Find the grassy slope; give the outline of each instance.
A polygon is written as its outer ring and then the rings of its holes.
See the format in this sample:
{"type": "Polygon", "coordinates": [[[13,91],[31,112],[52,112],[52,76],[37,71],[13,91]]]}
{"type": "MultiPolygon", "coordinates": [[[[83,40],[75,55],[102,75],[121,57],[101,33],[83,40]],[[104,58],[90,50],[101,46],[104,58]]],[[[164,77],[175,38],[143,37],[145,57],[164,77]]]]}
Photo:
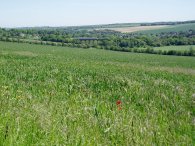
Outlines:
{"type": "Polygon", "coordinates": [[[166,32],[173,32],[186,31],[191,30],[189,29],[195,30],[195,23],[191,23],[193,24],[185,24],[175,25],[163,28],[162,28],[155,30],[150,30],[142,31],[138,31],[138,33],[148,34],[152,34],[166,32]]]}
{"type": "Polygon", "coordinates": [[[182,51],[182,52],[186,50],[187,51],[192,47],[194,49],[195,49],[195,45],[189,46],[191,45],[186,45],[182,46],[171,46],[157,47],[153,49],[156,50],[160,50],[165,51],[163,50],[167,51],[171,50],[182,51]]]}
{"type": "Polygon", "coordinates": [[[193,143],[193,112],[192,114],[193,107],[192,103],[195,83],[195,58],[191,57],[162,56],[156,55],[127,53],[98,50],[93,49],[89,50],[47,46],[11,43],[0,42],[0,144],[7,145],[57,145],[61,144],[72,145],[96,145],[98,144],[107,145],[192,145],[193,143]],[[116,102],[118,99],[122,100],[122,110],[117,109],[116,102]]]}

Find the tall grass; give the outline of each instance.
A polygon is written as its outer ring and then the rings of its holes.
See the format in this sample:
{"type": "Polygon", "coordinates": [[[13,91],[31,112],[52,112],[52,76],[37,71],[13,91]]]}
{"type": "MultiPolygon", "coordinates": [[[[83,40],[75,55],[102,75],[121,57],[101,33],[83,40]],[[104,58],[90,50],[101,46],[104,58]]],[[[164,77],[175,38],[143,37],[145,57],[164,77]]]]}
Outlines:
{"type": "Polygon", "coordinates": [[[193,106],[195,95],[195,58],[191,57],[161,56],[157,55],[115,52],[93,49],[85,50],[81,49],[34,45],[10,43],[0,42],[0,145],[102,145],[193,145],[194,112],[193,106]],[[119,110],[116,103],[119,99],[121,102],[121,110],[119,110]]]}

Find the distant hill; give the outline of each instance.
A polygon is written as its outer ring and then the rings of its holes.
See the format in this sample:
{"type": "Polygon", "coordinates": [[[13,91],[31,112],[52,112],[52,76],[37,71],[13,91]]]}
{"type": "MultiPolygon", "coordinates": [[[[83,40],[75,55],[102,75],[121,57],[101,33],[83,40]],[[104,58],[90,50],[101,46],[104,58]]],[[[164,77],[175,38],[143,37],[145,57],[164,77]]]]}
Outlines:
{"type": "Polygon", "coordinates": [[[125,33],[136,33],[153,34],[165,32],[178,32],[182,31],[195,30],[195,21],[185,21],[181,22],[181,21],[179,22],[156,22],[152,23],[128,24],[122,24],[108,25],[105,27],[99,28],[102,30],[106,29],[120,32],[125,33]],[[109,26],[111,27],[108,27],[109,26]]]}
{"type": "MultiPolygon", "coordinates": [[[[21,27],[16,29],[30,29],[47,30],[52,30],[61,29],[78,30],[86,30],[103,29],[110,29],[114,30],[116,28],[125,28],[132,27],[149,26],[163,26],[161,25],[168,26],[178,26],[186,24],[190,24],[189,25],[187,25],[185,26],[190,26],[191,23],[192,24],[194,25],[195,24],[195,20],[190,20],[192,21],[184,21],[168,22],[159,22],[143,23],[119,23],[111,24],[95,25],[78,26],[68,26],[52,27],[48,26],[38,27],[21,27]]],[[[194,28],[193,26],[192,28],[194,28]]]]}
{"type": "Polygon", "coordinates": [[[182,31],[195,30],[195,23],[191,23],[187,24],[181,24],[173,25],[157,29],[151,30],[138,31],[138,33],[149,34],[166,33],[164,32],[178,32],[182,31]]]}

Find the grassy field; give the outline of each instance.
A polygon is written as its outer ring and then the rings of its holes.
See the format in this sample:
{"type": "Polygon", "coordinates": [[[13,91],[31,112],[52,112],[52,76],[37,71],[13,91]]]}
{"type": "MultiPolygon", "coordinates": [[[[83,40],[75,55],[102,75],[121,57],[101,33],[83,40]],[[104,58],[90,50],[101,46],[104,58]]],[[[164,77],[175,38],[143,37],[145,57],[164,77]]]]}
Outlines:
{"type": "Polygon", "coordinates": [[[184,52],[185,51],[190,51],[188,50],[192,47],[194,50],[195,48],[195,46],[194,45],[188,46],[189,45],[185,45],[183,46],[171,46],[159,47],[155,47],[154,50],[158,50],[167,51],[172,50],[184,52]]]}
{"type": "Polygon", "coordinates": [[[195,121],[194,117],[195,89],[195,57],[162,56],[158,55],[128,53],[109,51],[94,49],[81,49],[58,47],[35,45],[0,42],[0,145],[88,145],[194,145],[194,127],[195,121]]]}
{"type": "Polygon", "coordinates": [[[138,33],[149,34],[154,34],[166,32],[174,32],[187,31],[191,29],[191,30],[195,30],[195,23],[191,23],[193,24],[182,24],[170,26],[158,29],[152,30],[137,31],[138,33]]]}

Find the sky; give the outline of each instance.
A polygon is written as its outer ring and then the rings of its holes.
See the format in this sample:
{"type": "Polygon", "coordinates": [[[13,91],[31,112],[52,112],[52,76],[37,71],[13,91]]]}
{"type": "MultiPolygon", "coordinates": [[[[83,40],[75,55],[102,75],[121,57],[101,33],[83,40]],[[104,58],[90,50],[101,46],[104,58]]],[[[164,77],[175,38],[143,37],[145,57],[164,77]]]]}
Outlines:
{"type": "Polygon", "coordinates": [[[195,0],[0,0],[0,27],[24,27],[47,26],[71,26],[86,25],[101,24],[124,23],[149,22],[170,21],[176,21],[195,20],[195,0]]]}

